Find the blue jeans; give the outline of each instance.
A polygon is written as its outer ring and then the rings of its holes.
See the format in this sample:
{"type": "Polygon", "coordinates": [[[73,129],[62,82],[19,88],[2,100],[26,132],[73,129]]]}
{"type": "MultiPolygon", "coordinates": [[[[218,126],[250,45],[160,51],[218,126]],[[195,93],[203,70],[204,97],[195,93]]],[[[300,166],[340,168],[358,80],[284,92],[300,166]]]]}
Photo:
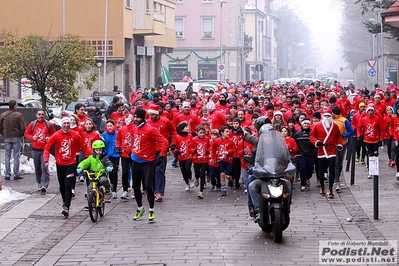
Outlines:
{"type": "Polygon", "coordinates": [[[19,175],[20,159],[22,138],[6,138],[4,139],[5,151],[5,177],[10,177],[11,175],[11,168],[10,164],[11,158],[11,150],[13,150],[14,156],[13,171],[14,177],[19,175]]]}
{"type": "Polygon", "coordinates": [[[247,192],[250,196],[252,200],[253,206],[256,213],[257,213],[261,210],[260,209],[261,189],[262,181],[261,179],[254,179],[249,185],[247,192]]]}
{"type": "MultiPolygon", "coordinates": [[[[155,194],[159,193],[163,196],[164,195],[165,187],[165,182],[166,178],[165,174],[167,162],[167,158],[165,156],[164,158],[160,165],[156,166],[155,169],[155,187],[154,192],[155,194]]],[[[159,152],[157,152],[156,156],[156,160],[160,157],[159,152]]]]}
{"type": "Polygon", "coordinates": [[[248,201],[247,205],[250,206],[254,206],[252,200],[249,190],[249,185],[253,180],[254,179],[253,175],[248,175],[245,181],[245,186],[247,190],[247,195],[248,201]]]}

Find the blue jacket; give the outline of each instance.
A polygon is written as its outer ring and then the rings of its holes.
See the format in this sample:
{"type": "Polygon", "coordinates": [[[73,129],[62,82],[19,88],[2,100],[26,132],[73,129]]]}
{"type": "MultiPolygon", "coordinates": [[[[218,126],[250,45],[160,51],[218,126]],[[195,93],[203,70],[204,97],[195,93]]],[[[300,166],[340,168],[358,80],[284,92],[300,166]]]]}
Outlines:
{"type": "Polygon", "coordinates": [[[106,131],[102,133],[102,137],[104,140],[106,148],[106,155],[109,157],[115,158],[119,158],[120,156],[120,154],[116,152],[116,139],[117,131],[116,131],[112,134],[107,133],[106,131]]]}

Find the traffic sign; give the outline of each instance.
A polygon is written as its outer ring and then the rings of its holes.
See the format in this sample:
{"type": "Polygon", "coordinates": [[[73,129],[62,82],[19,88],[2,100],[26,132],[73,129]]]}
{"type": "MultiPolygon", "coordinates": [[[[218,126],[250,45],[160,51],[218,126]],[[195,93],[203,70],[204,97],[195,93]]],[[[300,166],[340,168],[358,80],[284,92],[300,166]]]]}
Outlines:
{"type": "Polygon", "coordinates": [[[368,59],[367,62],[371,69],[372,68],[373,69],[377,61],[376,59],[368,59]]]}
{"type": "Polygon", "coordinates": [[[218,67],[218,74],[225,74],[225,65],[223,64],[219,64],[218,67]]]}
{"type": "Polygon", "coordinates": [[[372,68],[368,71],[368,75],[373,77],[374,76],[376,75],[376,70],[372,68]]]}

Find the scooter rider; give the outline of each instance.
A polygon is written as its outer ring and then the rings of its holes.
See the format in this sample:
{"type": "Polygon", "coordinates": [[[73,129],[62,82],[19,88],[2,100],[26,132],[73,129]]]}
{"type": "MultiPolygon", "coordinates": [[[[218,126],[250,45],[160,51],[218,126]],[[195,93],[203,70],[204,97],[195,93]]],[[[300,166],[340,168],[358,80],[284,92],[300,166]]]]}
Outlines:
{"type": "MultiPolygon", "coordinates": [[[[258,141],[258,137],[249,134],[248,135],[246,131],[244,131],[243,140],[250,143],[251,144],[255,147],[252,152],[250,156],[244,156],[244,158],[249,164],[247,168],[247,169],[251,169],[254,166],[255,162],[256,148],[258,141]]],[[[249,186],[250,184],[253,180],[254,179],[252,174],[249,174],[247,178],[245,184],[246,189],[247,187],[248,207],[250,216],[253,217],[259,212],[259,202],[260,198],[258,196],[257,200],[256,205],[254,203],[252,199],[251,195],[249,191],[249,186]]],[[[262,117],[258,117],[254,123],[254,126],[258,133],[259,135],[260,133],[259,132],[262,126],[266,124],[272,124],[270,119],[269,118],[265,116],[260,116],[262,117]]],[[[259,187],[261,183],[260,181],[259,185],[259,187]]]]}

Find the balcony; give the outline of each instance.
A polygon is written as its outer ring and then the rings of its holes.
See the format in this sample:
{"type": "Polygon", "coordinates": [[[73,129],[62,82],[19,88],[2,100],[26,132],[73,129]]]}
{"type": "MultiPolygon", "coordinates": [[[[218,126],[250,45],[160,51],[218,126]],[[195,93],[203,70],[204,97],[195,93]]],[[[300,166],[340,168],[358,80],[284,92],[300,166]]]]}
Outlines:
{"type": "Polygon", "coordinates": [[[142,10],[138,10],[134,10],[133,29],[133,34],[138,35],[164,35],[166,32],[165,13],[155,10],[148,9],[142,10]]]}

